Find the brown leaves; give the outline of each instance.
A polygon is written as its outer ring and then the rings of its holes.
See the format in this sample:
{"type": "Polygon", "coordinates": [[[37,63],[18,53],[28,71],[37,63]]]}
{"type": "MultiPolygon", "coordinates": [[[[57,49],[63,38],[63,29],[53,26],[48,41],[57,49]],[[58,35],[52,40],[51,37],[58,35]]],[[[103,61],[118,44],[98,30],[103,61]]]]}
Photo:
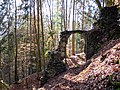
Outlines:
{"type": "MultiPolygon", "coordinates": [[[[108,84],[109,80],[107,77],[111,76],[109,75],[114,75],[114,77],[117,77],[117,81],[119,77],[120,79],[119,73],[120,75],[120,64],[116,63],[120,60],[120,51],[119,46],[120,48],[120,42],[119,42],[120,40],[116,40],[111,42],[107,45],[103,47],[102,52],[103,53],[97,54],[95,54],[100,56],[95,57],[97,58],[92,59],[92,63],[85,69],[83,71],[79,71],[79,73],[77,74],[72,74],[71,72],[67,71],[63,76],[59,77],[58,77],[60,81],[60,78],[64,77],[64,79],[63,78],[62,81],[63,83],[63,80],[67,83],[66,84],[64,87],[67,86],[66,87],[66,90],[106,90],[104,89],[108,88],[108,84]],[[75,83],[74,86],[73,86],[69,89],[67,89],[68,86],[69,88],[73,82],[75,83]],[[105,58],[104,56],[103,61],[101,61],[101,59],[104,54],[105,58]],[[70,82],[68,82],[69,80],[70,82]],[[72,83],[70,83],[71,81],[72,83]]],[[[49,83],[52,82],[52,83],[51,87],[52,86],[56,85],[56,82],[49,81],[49,83]]],[[[58,90],[60,90],[60,86],[61,87],[63,87],[63,84],[61,84],[57,89],[58,90]]],[[[46,89],[47,89],[46,87],[50,84],[47,84],[43,87],[46,89]]],[[[74,68],[72,71],[72,72],[76,72],[74,68]]],[[[77,58],[72,58],[72,60],[74,60],[77,58]]],[[[56,89],[55,87],[53,90],[56,90],[56,89]]],[[[57,78],[56,81],[58,80],[57,78]]],[[[60,83],[61,83],[61,81],[59,82],[60,83]]]]}

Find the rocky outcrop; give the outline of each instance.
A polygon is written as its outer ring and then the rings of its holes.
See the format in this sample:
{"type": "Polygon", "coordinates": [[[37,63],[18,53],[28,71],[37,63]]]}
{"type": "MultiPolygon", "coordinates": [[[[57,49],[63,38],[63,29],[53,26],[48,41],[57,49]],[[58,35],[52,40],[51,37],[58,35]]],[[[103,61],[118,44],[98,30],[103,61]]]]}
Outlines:
{"type": "Polygon", "coordinates": [[[98,20],[95,24],[95,28],[96,27],[98,28],[96,29],[91,32],[90,32],[86,35],[87,37],[87,45],[86,49],[87,47],[87,51],[86,53],[87,59],[90,59],[93,55],[97,53],[101,47],[103,45],[107,42],[111,40],[115,40],[119,38],[120,38],[120,31],[119,20],[118,22],[119,18],[119,15],[117,6],[113,6],[111,7],[107,7],[103,8],[100,12],[100,15],[98,20]]]}

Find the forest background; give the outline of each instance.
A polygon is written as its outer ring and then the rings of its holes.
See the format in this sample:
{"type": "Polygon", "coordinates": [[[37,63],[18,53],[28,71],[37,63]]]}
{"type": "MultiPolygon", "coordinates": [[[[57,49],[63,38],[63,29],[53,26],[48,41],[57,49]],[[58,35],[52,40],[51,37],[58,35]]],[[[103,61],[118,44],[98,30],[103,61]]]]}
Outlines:
{"type": "MultiPolygon", "coordinates": [[[[49,56],[48,55],[49,51],[54,50],[57,48],[60,38],[60,33],[61,31],[70,30],[90,30],[94,28],[97,28],[92,25],[96,22],[99,15],[99,11],[102,7],[106,6],[117,5],[119,2],[119,0],[20,0],[22,1],[14,0],[1,0],[0,3],[0,81],[7,86],[24,78],[33,73],[41,71],[45,69],[45,66],[48,61],[49,56]]],[[[84,52],[85,41],[84,40],[81,34],[75,34],[70,37],[68,41],[67,48],[67,54],[68,58],[71,54],[78,53],[84,52]]]]}

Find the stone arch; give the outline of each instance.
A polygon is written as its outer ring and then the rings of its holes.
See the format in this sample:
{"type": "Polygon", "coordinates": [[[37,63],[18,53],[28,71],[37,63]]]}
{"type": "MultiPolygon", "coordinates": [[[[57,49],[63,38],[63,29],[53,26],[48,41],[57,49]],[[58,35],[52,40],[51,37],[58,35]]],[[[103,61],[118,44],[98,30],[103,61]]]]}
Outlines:
{"type": "Polygon", "coordinates": [[[81,34],[85,33],[84,34],[89,31],[76,30],[74,31],[65,31],[61,32],[60,37],[60,39],[58,47],[56,50],[60,53],[61,57],[61,61],[62,60],[66,57],[66,47],[69,37],[73,34],[77,34],[75,33],[81,34]]]}
{"type": "Polygon", "coordinates": [[[81,34],[82,33],[86,33],[87,31],[76,30],[74,31],[65,31],[61,32],[60,37],[60,39],[58,47],[56,50],[50,52],[49,55],[50,56],[48,64],[46,65],[46,69],[42,78],[41,79],[42,83],[41,81],[41,85],[44,85],[47,81],[48,79],[63,72],[67,70],[67,69],[66,65],[63,61],[66,56],[66,47],[68,40],[68,39],[70,36],[71,35],[77,33],[81,34]]]}

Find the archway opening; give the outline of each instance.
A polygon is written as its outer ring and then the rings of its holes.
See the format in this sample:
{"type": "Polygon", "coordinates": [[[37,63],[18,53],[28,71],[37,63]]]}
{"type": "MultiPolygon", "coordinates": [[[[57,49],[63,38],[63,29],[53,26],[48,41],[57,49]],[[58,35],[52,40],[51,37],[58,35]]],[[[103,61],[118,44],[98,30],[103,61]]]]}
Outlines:
{"type": "Polygon", "coordinates": [[[85,40],[83,35],[79,33],[73,33],[73,34],[72,33],[68,39],[68,42],[66,46],[66,54],[69,58],[71,55],[78,55],[82,53],[86,53],[84,52],[85,50],[85,40]],[[74,35],[74,42],[72,40],[73,35],[74,35]],[[74,52],[72,52],[72,48],[74,48],[74,52]],[[73,44],[73,42],[74,43],[74,47],[73,44]]]}

